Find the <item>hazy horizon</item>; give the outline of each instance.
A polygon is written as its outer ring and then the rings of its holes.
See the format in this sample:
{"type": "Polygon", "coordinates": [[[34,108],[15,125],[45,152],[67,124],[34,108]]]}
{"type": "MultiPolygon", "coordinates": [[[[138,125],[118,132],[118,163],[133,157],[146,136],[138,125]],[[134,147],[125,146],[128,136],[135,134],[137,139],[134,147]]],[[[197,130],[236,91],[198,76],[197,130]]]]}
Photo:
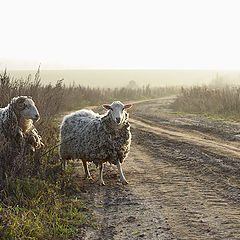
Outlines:
{"type": "MultiPolygon", "coordinates": [[[[135,81],[138,87],[141,87],[148,84],[153,87],[158,86],[182,86],[203,85],[210,84],[213,79],[216,79],[217,76],[225,82],[231,84],[240,84],[240,71],[236,71],[200,70],[191,70],[177,69],[173,70],[165,69],[160,70],[158,69],[120,69],[97,69],[73,70],[69,69],[67,70],[40,70],[40,75],[43,83],[47,84],[50,83],[55,84],[59,80],[64,79],[63,83],[68,84],[74,83],[77,85],[96,87],[111,87],[109,88],[129,86],[128,85],[130,81],[135,81]]],[[[29,74],[33,75],[37,72],[33,70],[7,70],[11,77],[18,79],[21,78],[26,79],[29,74]]]]}

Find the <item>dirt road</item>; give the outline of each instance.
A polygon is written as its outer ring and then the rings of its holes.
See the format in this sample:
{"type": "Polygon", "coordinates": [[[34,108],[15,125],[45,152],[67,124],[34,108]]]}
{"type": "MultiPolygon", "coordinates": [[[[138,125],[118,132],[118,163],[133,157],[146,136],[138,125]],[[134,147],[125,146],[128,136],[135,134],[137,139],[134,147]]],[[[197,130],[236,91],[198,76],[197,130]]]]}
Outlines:
{"type": "Polygon", "coordinates": [[[93,181],[83,180],[82,169],[80,173],[83,191],[93,204],[93,210],[99,225],[98,229],[87,228],[84,235],[84,239],[182,239],[190,239],[194,240],[201,239],[207,240],[212,239],[240,239],[240,139],[238,135],[240,131],[240,124],[220,121],[214,121],[194,115],[182,116],[170,113],[169,104],[174,100],[171,98],[164,98],[135,104],[130,113],[132,132],[133,136],[131,152],[123,166],[124,173],[129,182],[127,186],[122,186],[115,166],[106,166],[104,172],[105,187],[99,187],[97,183],[97,171],[92,171],[93,181]]]}

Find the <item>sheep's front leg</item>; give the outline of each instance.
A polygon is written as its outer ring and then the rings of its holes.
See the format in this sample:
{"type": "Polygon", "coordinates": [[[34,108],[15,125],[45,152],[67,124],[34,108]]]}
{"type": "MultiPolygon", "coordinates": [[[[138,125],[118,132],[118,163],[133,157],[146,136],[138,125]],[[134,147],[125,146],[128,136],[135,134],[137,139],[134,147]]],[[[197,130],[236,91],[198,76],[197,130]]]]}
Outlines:
{"type": "Polygon", "coordinates": [[[82,160],[83,165],[85,173],[85,178],[91,178],[91,176],[89,172],[88,166],[86,161],[82,160]]]}
{"type": "Polygon", "coordinates": [[[121,166],[119,161],[117,162],[117,166],[120,176],[120,177],[122,184],[127,185],[125,184],[129,184],[128,183],[124,176],[121,166]]]}
{"type": "Polygon", "coordinates": [[[101,163],[99,163],[99,178],[98,178],[100,186],[106,185],[105,184],[103,180],[103,164],[101,163]]]}

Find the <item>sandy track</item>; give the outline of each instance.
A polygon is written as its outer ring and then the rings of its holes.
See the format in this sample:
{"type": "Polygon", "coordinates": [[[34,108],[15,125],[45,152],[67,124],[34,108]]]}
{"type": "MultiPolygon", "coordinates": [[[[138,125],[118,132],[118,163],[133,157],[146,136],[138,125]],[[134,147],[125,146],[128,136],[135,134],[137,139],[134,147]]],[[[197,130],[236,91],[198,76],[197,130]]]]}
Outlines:
{"type": "Polygon", "coordinates": [[[80,174],[82,183],[82,188],[85,196],[90,198],[96,218],[99,223],[99,229],[87,228],[83,239],[208,239],[240,239],[240,159],[239,142],[232,135],[238,133],[240,126],[236,123],[213,123],[206,119],[184,117],[168,113],[167,109],[173,98],[165,98],[136,104],[131,114],[131,120],[133,139],[131,152],[123,167],[124,172],[130,184],[126,186],[121,185],[117,171],[114,166],[105,166],[104,178],[106,186],[100,188],[97,184],[97,172],[93,172],[93,182],[84,180],[82,170],[80,174]]]}

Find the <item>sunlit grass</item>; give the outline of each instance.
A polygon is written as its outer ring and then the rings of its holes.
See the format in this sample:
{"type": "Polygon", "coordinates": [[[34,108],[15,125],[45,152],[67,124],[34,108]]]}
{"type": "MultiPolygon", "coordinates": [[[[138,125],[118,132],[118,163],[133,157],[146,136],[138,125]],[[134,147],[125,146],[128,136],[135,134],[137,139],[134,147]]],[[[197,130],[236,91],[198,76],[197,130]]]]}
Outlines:
{"type": "Polygon", "coordinates": [[[240,121],[240,88],[233,88],[229,87],[217,89],[215,89],[204,87],[193,87],[191,88],[182,88],[181,92],[175,101],[172,105],[173,111],[176,111],[184,113],[190,113],[201,114],[207,116],[212,119],[217,119],[217,118],[225,120],[231,120],[240,121]]]}
{"type": "MultiPolygon", "coordinates": [[[[56,184],[52,184],[47,181],[38,179],[33,177],[31,178],[18,179],[15,181],[8,182],[7,186],[2,192],[2,201],[0,205],[0,235],[2,239],[65,239],[71,236],[74,236],[80,233],[83,226],[92,224],[93,222],[91,213],[85,204],[85,201],[77,198],[79,189],[73,187],[73,180],[70,184],[69,180],[64,184],[62,184],[62,180],[58,181],[60,185],[56,184]],[[72,193],[71,194],[69,189],[71,189],[72,193]]],[[[68,170],[70,175],[72,170],[68,170]]]]}

